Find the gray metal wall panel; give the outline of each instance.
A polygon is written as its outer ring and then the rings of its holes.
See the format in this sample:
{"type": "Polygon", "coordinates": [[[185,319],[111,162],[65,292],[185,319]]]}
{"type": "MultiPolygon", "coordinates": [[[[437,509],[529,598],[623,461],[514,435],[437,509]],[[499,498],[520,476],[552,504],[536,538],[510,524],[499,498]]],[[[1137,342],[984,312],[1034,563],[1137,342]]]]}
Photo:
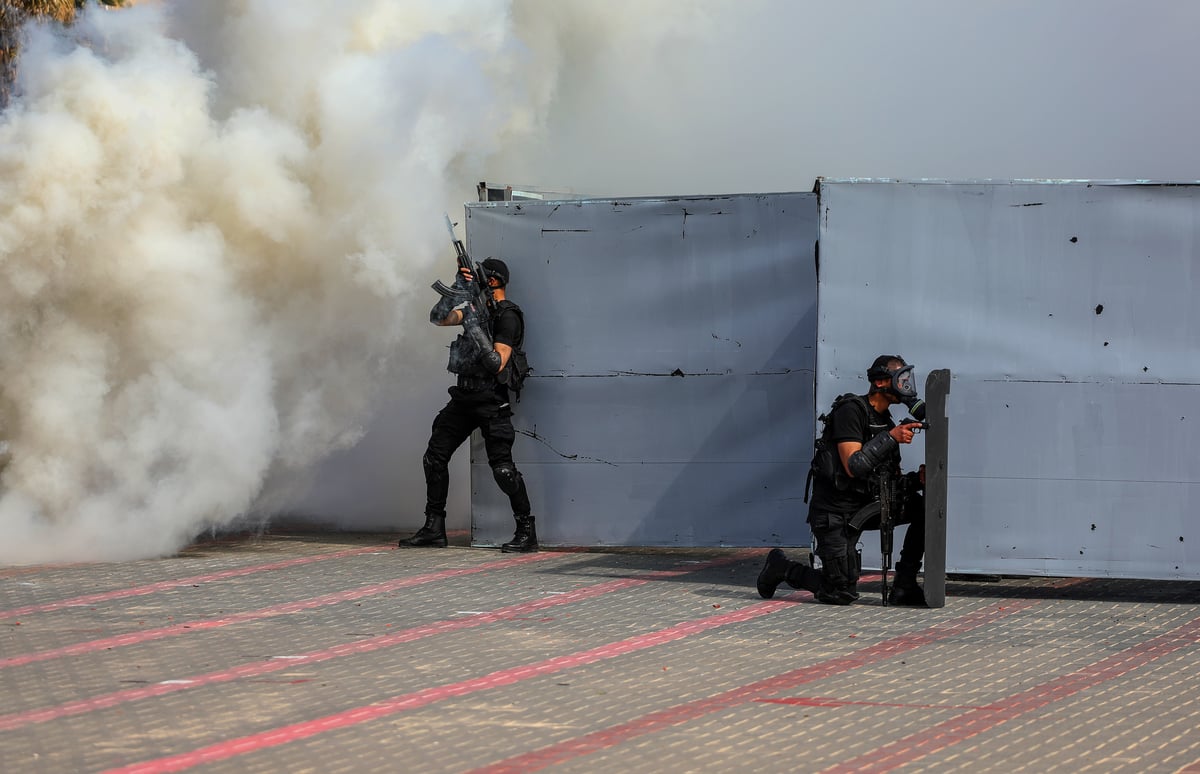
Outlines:
{"type": "MultiPolygon", "coordinates": [[[[468,205],[468,246],[474,257],[501,256],[512,270],[511,296],[523,307],[529,327],[526,348],[535,370],[513,420],[520,434],[513,454],[527,481],[542,543],[550,545],[800,545],[808,541],[802,498],[814,427],[812,394],[816,329],[814,247],[816,235],[815,196],[807,193],[690,198],[488,203],[468,205]]],[[[475,543],[490,546],[511,537],[512,520],[476,438],[472,455],[472,509],[475,543]]]]}
{"type": "Polygon", "coordinates": [[[963,183],[828,181],[821,184],[821,257],[817,400],[822,407],[840,392],[866,389],[862,372],[875,354],[898,351],[922,371],[947,366],[955,375],[948,408],[951,419],[948,570],[1157,578],[1200,578],[1200,537],[1190,518],[1200,474],[1194,406],[1200,398],[1200,319],[1193,302],[1200,287],[1200,189],[1195,186],[1067,183],[963,183]],[[872,312],[895,324],[882,326],[872,312]]]}

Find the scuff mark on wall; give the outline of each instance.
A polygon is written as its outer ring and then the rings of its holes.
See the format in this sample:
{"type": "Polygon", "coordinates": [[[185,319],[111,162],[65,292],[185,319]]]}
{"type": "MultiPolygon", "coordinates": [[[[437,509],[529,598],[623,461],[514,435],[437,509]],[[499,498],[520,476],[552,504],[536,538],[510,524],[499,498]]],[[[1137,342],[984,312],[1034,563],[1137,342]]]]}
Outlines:
{"type": "Polygon", "coordinates": [[[556,455],[566,460],[596,462],[614,467],[620,467],[617,464],[604,459],[577,454],[568,454],[557,449],[549,443],[546,439],[539,435],[534,431],[516,428],[516,433],[533,439],[552,451],[556,455]]]}

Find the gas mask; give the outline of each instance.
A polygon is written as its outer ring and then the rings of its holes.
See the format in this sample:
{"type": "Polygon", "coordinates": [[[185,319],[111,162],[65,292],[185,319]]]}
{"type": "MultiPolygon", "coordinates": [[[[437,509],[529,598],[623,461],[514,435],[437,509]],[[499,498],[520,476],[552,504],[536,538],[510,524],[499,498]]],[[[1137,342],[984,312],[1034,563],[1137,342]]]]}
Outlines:
{"type": "Polygon", "coordinates": [[[881,391],[892,394],[907,407],[913,418],[923,422],[925,415],[925,402],[918,397],[916,379],[913,365],[905,365],[893,371],[886,371],[882,370],[873,372],[872,379],[890,379],[890,384],[885,387],[877,387],[872,385],[871,392],[881,391]]]}
{"type": "Polygon", "coordinates": [[[908,400],[917,398],[916,381],[913,365],[906,365],[890,374],[891,384],[887,389],[908,405],[908,400]]]}
{"type": "Polygon", "coordinates": [[[911,416],[919,421],[925,421],[925,403],[917,394],[914,366],[906,365],[891,374],[892,384],[887,389],[898,396],[903,404],[908,408],[911,416]]]}

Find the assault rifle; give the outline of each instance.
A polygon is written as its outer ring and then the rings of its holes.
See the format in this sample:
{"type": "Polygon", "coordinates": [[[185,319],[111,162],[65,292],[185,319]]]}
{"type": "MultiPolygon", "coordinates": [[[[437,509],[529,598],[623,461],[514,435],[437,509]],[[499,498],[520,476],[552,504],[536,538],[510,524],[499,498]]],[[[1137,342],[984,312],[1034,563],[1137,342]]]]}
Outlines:
{"type": "Polygon", "coordinates": [[[482,266],[472,261],[465,248],[462,241],[457,238],[450,218],[446,214],[445,219],[456,254],[458,268],[469,270],[473,279],[469,282],[463,281],[460,272],[453,287],[447,287],[441,280],[437,280],[431,287],[443,297],[461,299],[467,302],[463,310],[463,323],[473,320],[484,330],[489,330],[489,319],[492,300],[492,289],[488,286],[482,266]]]}
{"type": "MultiPolygon", "coordinates": [[[[889,589],[888,584],[888,573],[891,567],[895,521],[894,508],[898,507],[900,498],[898,478],[890,463],[884,463],[876,473],[876,481],[879,491],[880,521],[881,574],[882,606],[888,606],[889,589]]],[[[905,419],[899,426],[917,425],[914,432],[929,428],[928,423],[912,419],[905,419]]]]}

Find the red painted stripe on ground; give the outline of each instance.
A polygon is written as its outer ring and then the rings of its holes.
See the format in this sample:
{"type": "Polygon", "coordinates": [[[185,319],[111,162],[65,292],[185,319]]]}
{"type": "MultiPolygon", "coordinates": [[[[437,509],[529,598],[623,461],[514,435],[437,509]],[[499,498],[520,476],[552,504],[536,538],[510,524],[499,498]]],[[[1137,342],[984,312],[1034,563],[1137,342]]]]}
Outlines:
{"type": "Polygon", "coordinates": [[[618,744],[752,701],[770,694],[864,667],[1001,620],[1037,604],[1031,600],[1013,600],[1004,605],[974,612],[922,631],[899,636],[851,653],[748,684],[707,698],[661,710],[612,727],[523,754],[474,770],[473,774],[484,772],[489,774],[530,772],[610,748],[618,744]]]}
{"type": "Polygon", "coordinates": [[[514,604],[467,618],[448,619],[364,640],[298,655],[291,655],[285,660],[255,662],[228,669],[152,685],[124,690],[40,709],[0,715],[0,732],[107,708],[130,702],[215,684],[256,677],[273,672],[347,656],[371,652],[428,637],[509,619],[548,608],[581,601],[614,592],[744,559],[744,554],[734,554],[678,569],[653,571],[577,589],[564,593],[528,602],[514,604]]]}
{"type": "Polygon", "coordinates": [[[509,685],[529,679],[617,657],[681,639],[698,633],[760,617],[792,605],[796,596],[808,593],[799,591],[793,597],[756,603],[742,609],[685,622],[667,628],[571,654],[502,670],[460,682],[424,689],[332,715],[218,743],[193,751],[110,770],[108,774],[122,774],[178,771],[195,766],[219,761],[315,736],[325,732],[356,725],[421,707],[440,701],[509,685]]]}
{"type": "Polygon", "coordinates": [[[1066,675],[1053,679],[978,710],[965,713],[825,770],[829,772],[890,772],[970,739],[996,726],[1126,674],[1173,652],[1200,642],[1200,617],[1185,624],[1066,675]]]}
{"type": "Polygon", "coordinates": [[[380,583],[220,618],[179,623],[171,626],[145,630],[112,637],[87,641],[48,650],[0,658],[0,670],[53,659],[122,647],[165,638],[215,629],[246,622],[295,613],[315,608],[375,595],[443,579],[483,572],[519,564],[540,561],[554,557],[552,552],[521,555],[468,568],[446,570],[380,583]]]}
{"type": "Polygon", "coordinates": [[[0,611],[0,619],[22,616],[72,607],[86,606],[116,599],[145,595],[184,586],[189,586],[262,572],[276,570],[355,555],[389,549],[389,545],[378,545],[290,559],[266,564],[256,565],[139,586],[79,596],[54,602],[31,605],[0,611]]]}
{"type": "MultiPolygon", "coordinates": [[[[567,656],[552,658],[543,662],[507,669],[459,683],[425,689],[348,711],[216,744],[190,752],[112,770],[108,773],[177,771],[304,739],[332,730],[348,727],[424,706],[438,701],[498,687],[615,657],[662,644],[710,629],[772,613],[791,602],[786,598],[758,603],[742,610],[690,622],[567,656]]],[[[790,685],[796,685],[886,658],[913,648],[964,632],[1005,617],[1035,604],[1031,601],[1017,601],[1005,607],[974,613],[923,632],[898,638],[894,643],[882,643],[865,649],[858,654],[826,662],[827,674],[820,674],[818,665],[797,671],[790,685]]],[[[775,692],[783,687],[773,678],[763,692],[775,692]]],[[[789,599],[812,598],[808,592],[796,592],[789,599]]],[[[518,766],[514,771],[533,770],[518,766]]]]}

